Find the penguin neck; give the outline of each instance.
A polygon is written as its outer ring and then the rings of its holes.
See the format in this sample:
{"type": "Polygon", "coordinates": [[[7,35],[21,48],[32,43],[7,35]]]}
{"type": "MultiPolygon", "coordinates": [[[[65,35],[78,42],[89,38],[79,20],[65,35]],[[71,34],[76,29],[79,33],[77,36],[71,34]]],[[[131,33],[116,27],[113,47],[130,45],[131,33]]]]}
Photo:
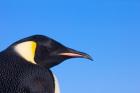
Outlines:
{"type": "Polygon", "coordinates": [[[50,61],[49,63],[48,61],[46,65],[45,63],[45,68],[51,68],[60,64],[62,62],[60,61],[61,62],[57,61],[50,61]]]}
{"type": "Polygon", "coordinates": [[[57,61],[56,59],[54,60],[49,59],[49,60],[42,61],[36,60],[36,63],[48,69],[52,68],[53,67],[58,65],[64,61],[63,59],[63,61],[58,59],[57,61]]]}
{"type": "Polygon", "coordinates": [[[2,59],[2,61],[6,62],[10,60],[11,61],[14,63],[18,63],[17,62],[20,64],[21,62],[21,64],[25,63],[29,63],[25,61],[27,60],[25,60],[21,57],[14,51],[10,48],[7,48],[7,49],[0,52],[0,59],[2,59]]]}

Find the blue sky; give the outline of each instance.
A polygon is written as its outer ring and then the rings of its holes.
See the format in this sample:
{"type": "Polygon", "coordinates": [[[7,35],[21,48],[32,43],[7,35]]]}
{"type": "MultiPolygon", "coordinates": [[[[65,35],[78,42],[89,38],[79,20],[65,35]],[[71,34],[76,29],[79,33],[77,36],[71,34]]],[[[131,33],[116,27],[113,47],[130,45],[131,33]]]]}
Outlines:
{"type": "Polygon", "coordinates": [[[59,79],[61,88],[61,93],[140,93],[140,30],[140,0],[50,0],[7,0],[3,1],[1,0],[0,3],[0,50],[4,49],[10,44],[21,38],[35,34],[41,34],[46,35],[72,48],[88,53],[96,60],[92,62],[84,59],[72,59],[66,61],[62,64],[51,69],[55,72],[59,79]]]}

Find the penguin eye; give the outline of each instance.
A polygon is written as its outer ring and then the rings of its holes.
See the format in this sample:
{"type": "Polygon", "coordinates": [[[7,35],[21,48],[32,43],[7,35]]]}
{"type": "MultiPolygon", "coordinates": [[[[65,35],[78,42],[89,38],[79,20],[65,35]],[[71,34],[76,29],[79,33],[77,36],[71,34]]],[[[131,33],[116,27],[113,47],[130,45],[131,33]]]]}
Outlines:
{"type": "Polygon", "coordinates": [[[51,41],[48,42],[44,45],[49,52],[52,52],[58,50],[60,47],[58,44],[54,43],[51,41]]]}
{"type": "Polygon", "coordinates": [[[38,52],[39,50],[39,53],[46,54],[50,53],[49,52],[48,49],[44,46],[39,46],[37,49],[38,52]]]}
{"type": "Polygon", "coordinates": [[[48,54],[53,56],[57,54],[57,53],[64,48],[61,47],[63,47],[60,43],[50,40],[51,41],[44,42],[40,45],[46,49],[43,50],[46,50],[48,54]]]}

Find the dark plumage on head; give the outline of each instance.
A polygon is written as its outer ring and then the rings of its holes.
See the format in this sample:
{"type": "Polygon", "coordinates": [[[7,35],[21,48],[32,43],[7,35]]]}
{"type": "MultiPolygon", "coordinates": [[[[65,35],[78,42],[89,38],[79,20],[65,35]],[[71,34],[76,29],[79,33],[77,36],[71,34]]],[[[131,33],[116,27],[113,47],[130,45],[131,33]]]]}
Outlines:
{"type": "Polygon", "coordinates": [[[46,36],[40,35],[34,35],[29,37],[28,37],[20,40],[16,42],[9,47],[9,49],[14,49],[15,53],[19,56],[20,56],[26,60],[32,63],[47,67],[48,68],[49,68],[61,63],[62,62],[67,59],[74,58],[84,58],[92,60],[92,59],[88,54],[81,52],[75,50],[67,47],[52,39],[46,36]]]}

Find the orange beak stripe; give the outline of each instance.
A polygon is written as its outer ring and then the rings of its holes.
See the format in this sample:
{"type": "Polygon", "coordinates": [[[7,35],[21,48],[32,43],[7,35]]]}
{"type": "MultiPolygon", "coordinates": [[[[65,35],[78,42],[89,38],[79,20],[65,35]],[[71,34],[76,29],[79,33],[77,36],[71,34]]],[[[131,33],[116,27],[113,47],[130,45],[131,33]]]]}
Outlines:
{"type": "Polygon", "coordinates": [[[74,53],[60,53],[59,55],[65,56],[76,57],[82,57],[82,55],[74,53]]]}

